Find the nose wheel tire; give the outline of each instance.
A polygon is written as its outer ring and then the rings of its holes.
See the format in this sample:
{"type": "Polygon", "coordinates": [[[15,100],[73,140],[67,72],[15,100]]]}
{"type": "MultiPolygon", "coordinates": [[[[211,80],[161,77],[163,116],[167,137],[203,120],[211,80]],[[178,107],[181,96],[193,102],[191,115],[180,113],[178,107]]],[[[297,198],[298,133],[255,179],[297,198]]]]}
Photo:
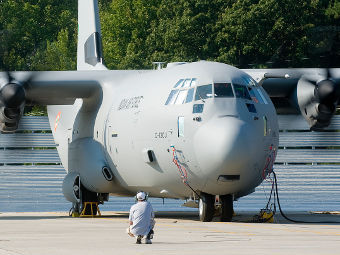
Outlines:
{"type": "Polygon", "coordinates": [[[231,195],[222,195],[221,197],[220,195],[221,209],[221,221],[224,222],[230,222],[232,219],[234,213],[233,206],[233,196],[231,195]]]}
{"type": "Polygon", "coordinates": [[[213,195],[208,194],[204,193],[201,193],[199,201],[199,215],[200,221],[207,222],[209,222],[213,219],[215,207],[214,208],[215,200],[215,196],[213,195]]]}

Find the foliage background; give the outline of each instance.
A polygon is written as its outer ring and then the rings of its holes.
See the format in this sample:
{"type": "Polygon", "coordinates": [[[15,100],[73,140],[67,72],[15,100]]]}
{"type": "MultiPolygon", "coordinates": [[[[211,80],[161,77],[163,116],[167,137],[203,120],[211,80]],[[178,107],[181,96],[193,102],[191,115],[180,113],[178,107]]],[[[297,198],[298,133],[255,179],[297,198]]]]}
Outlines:
{"type": "MultiPolygon", "coordinates": [[[[107,66],[112,69],[152,68],[152,61],[186,61],[211,60],[223,62],[242,68],[273,67],[335,67],[340,65],[340,0],[182,0],[100,0],[100,4],[103,38],[104,58],[107,66]]],[[[76,68],[77,8],[77,1],[61,0],[0,0],[0,70],[71,70],[76,68]]]]}

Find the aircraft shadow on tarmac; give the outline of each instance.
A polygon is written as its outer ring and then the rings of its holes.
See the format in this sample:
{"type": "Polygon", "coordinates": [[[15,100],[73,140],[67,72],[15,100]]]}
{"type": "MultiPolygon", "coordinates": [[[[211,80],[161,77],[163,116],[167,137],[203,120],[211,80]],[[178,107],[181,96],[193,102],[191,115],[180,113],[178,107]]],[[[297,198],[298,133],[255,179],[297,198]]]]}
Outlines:
{"type": "MultiPolygon", "coordinates": [[[[302,221],[306,221],[305,223],[315,223],[336,224],[336,225],[340,224],[340,214],[316,214],[308,212],[290,212],[287,216],[292,219],[299,221],[298,223],[303,223],[302,221]]],[[[59,219],[72,218],[66,214],[54,213],[52,211],[51,215],[41,214],[19,213],[15,214],[7,215],[7,213],[3,214],[0,213],[0,220],[15,220],[17,221],[34,220],[59,219]]],[[[156,220],[159,219],[182,220],[199,221],[198,212],[178,211],[156,211],[155,216],[156,220]]],[[[233,219],[232,223],[257,223],[254,220],[255,212],[242,212],[236,214],[233,219]]],[[[129,212],[102,212],[102,216],[95,216],[95,218],[129,218],[129,212]]],[[[274,218],[274,223],[297,224],[284,219],[281,214],[276,214],[274,218]]],[[[219,222],[219,217],[217,216],[213,218],[213,222],[219,222]]],[[[92,218],[90,217],[83,217],[86,218],[92,218]]]]}
{"type": "Polygon", "coordinates": [[[69,218],[69,216],[55,216],[37,215],[33,215],[35,216],[30,215],[28,216],[20,215],[2,216],[0,213],[0,221],[3,220],[15,220],[19,221],[20,220],[39,220],[54,219],[69,218]]]}
{"type": "MultiPolygon", "coordinates": [[[[187,219],[197,221],[199,221],[198,214],[197,212],[179,211],[155,211],[155,218],[159,218],[176,219],[187,219]]],[[[106,214],[100,217],[109,218],[128,218],[129,216],[129,212],[115,212],[112,214],[106,214]]]]}
{"type": "MultiPolygon", "coordinates": [[[[305,212],[291,212],[286,214],[289,218],[294,219],[298,221],[306,221],[310,223],[314,223],[323,222],[329,224],[340,224],[340,214],[315,214],[307,211],[305,212]]],[[[156,220],[159,219],[182,220],[199,221],[198,212],[178,211],[156,211],[155,216],[156,220]]],[[[255,212],[237,212],[233,219],[232,223],[262,223],[255,220],[257,213],[255,212]]],[[[104,218],[128,218],[129,214],[128,212],[115,212],[111,214],[109,213],[100,217],[104,218]]],[[[277,213],[274,217],[274,223],[295,224],[297,223],[286,220],[281,214],[277,213]]],[[[217,214],[212,221],[215,222],[219,222],[219,217],[217,214]]]]}

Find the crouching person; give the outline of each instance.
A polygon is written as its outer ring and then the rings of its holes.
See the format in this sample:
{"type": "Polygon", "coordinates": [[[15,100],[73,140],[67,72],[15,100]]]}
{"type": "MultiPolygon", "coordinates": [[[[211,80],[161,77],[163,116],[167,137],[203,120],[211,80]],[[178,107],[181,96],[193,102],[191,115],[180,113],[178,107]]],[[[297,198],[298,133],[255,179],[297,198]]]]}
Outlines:
{"type": "Polygon", "coordinates": [[[152,206],[147,200],[147,196],[145,192],[141,191],[136,194],[137,203],[131,206],[129,216],[129,223],[130,225],[126,232],[132,237],[137,237],[136,243],[141,244],[143,237],[146,244],[152,244],[151,240],[153,237],[153,230],[155,222],[154,219],[154,214],[152,206]]]}

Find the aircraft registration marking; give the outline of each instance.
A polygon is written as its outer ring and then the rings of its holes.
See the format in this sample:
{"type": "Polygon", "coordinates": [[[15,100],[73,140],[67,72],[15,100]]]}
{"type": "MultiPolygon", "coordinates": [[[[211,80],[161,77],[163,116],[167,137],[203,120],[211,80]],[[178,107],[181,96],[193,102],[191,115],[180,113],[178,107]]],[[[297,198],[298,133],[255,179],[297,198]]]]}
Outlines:
{"type": "Polygon", "coordinates": [[[173,131],[171,130],[169,131],[165,131],[155,132],[154,134],[154,138],[159,139],[165,139],[172,135],[173,133],[173,131]]]}
{"type": "Polygon", "coordinates": [[[60,111],[57,115],[55,122],[54,129],[55,133],[58,126],[61,114],[61,113],[60,111]]]}

